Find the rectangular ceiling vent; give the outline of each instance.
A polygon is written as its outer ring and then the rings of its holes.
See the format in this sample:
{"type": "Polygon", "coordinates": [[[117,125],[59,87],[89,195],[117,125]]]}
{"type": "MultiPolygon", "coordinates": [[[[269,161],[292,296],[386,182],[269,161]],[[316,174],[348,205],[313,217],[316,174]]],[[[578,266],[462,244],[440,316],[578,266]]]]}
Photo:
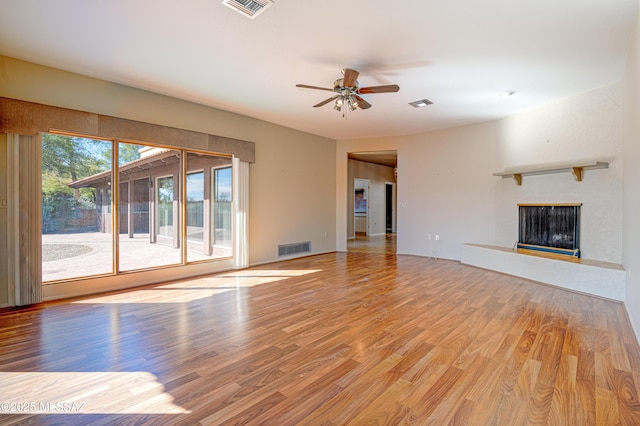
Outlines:
{"type": "Polygon", "coordinates": [[[257,16],[270,6],[274,4],[274,2],[270,0],[223,0],[222,3],[227,6],[235,10],[252,19],[257,16]]]}
{"type": "Polygon", "coordinates": [[[302,253],[310,253],[311,251],[310,242],[302,242],[298,243],[278,245],[278,257],[302,253]]]}
{"type": "Polygon", "coordinates": [[[426,106],[431,105],[434,103],[426,98],[424,99],[408,103],[412,106],[415,108],[425,107],[426,106]]]}

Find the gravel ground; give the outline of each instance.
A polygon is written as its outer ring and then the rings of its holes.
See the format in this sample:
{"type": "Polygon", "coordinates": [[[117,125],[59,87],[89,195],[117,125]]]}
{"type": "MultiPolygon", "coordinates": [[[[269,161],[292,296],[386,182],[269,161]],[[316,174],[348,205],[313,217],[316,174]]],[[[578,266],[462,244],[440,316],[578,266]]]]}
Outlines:
{"type": "Polygon", "coordinates": [[[58,260],[70,258],[82,255],[91,252],[92,250],[91,246],[76,244],[43,244],[42,249],[42,261],[45,262],[58,260]]]}

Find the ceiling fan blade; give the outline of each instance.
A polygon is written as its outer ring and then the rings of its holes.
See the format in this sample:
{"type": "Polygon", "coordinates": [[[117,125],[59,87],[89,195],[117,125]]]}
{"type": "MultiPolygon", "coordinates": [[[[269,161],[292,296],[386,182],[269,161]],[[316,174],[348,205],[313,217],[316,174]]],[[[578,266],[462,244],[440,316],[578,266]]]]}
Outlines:
{"type": "Polygon", "coordinates": [[[353,95],[357,101],[359,109],[367,109],[371,107],[372,105],[370,104],[365,100],[361,97],[356,95],[353,95]]]}
{"type": "Polygon", "coordinates": [[[360,94],[385,93],[396,92],[400,89],[398,85],[392,84],[394,85],[387,85],[367,87],[360,88],[358,91],[359,95],[360,94]]]}
{"type": "Polygon", "coordinates": [[[334,89],[332,88],[327,88],[315,86],[308,85],[302,84],[297,84],[296,87],[303,88],[313,89],[330,91],[334,91],[334,89]]]}
{"type": "Polygon", "coordinates": [[[344,70],[343,68],[343,86],[346,87],[351,88],[355,87],[359,73],[358,71],[349,68],[345,68],[344,70]]]}
{"type": "Polygon", "coordinates": [[[340,96],[336,95],[321,102],[315,105],[314,104],[314,108],[323,106],[338,98],[340,96]]]}

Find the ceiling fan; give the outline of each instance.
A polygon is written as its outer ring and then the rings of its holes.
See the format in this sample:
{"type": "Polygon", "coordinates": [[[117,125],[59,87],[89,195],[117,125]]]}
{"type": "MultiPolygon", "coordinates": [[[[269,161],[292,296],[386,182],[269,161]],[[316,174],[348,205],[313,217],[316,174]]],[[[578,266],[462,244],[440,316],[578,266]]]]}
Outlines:
{"type": "Polygon", "coordinates": [[[334,81],[333,88],[327,88],[302,84],[297,84],[296,87],[320,90],[331,91],[337,94],[313,106],[315,107],[321,107],[335,100],[334,109],[341,111],[344,107],[343,118],[347,110],[352,111],[358,108],[363,109],[367,109],[373,106],[359,95],[378,93],[399,92],[399,86],[394,84],[368,87],[359,87],[358,78],[359,72],[353,69],[345,68],[341,71],[344,77],[334,81]]]}

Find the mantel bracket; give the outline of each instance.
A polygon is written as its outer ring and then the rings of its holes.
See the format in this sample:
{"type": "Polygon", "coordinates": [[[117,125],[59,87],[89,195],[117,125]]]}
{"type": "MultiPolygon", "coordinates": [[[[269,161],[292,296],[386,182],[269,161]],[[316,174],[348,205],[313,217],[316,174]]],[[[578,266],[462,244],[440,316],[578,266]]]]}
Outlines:
{"type": "Polygon", "coordinates": [[[521,186],[522,184],[522,174],[518,173],[514,173],[512,176],[518,186],[521,186]]]}
{"type": "Polygon", "coordinates": [[[581,182],[583,178],[583,173],[584,169],[585,168],[577,166],[579,167],[572,167],[572,173],[574,176],[576,181],[581,182]]]}

